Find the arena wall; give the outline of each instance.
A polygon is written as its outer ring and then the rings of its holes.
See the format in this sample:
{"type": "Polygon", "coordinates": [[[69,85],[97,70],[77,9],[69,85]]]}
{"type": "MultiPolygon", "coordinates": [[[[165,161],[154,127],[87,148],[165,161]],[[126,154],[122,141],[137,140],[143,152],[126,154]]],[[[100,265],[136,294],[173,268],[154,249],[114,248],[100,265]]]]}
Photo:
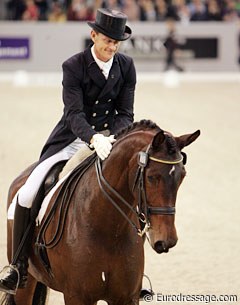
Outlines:
{"type": "MultiPolygon", "coordinates": [[[[63,61],[72,55],[82,50],[87,45],[89,37],[90,29],[87,24],[71,22],[58,24],[54,23],[44,22],[31,23],[27,22],[2,22],[0,24],[0,71],[4,72],[20,70],[33,71],[57,72],[61,71],[61,65],[63,61]]],[[[188,71],[229,71],[233,72],[239,70],[238,58],[239,56],[239,27],[236,23],[203,22],[201,23],[195,22],[187,25],[179,24],[175,26],[177,40],[181,46],[177,52],[177,61],[188,71]]],[[[136,66],[139,71],[162,71],[164,67],[164,62],[166,55],[166,50],[163,44],[168,32],[168,26],[164,23],[144,23],[138,22],[130,24],[133,31],[132,40],[122,43],[122,50],[133,57],[135,60],[136,66]]]]}

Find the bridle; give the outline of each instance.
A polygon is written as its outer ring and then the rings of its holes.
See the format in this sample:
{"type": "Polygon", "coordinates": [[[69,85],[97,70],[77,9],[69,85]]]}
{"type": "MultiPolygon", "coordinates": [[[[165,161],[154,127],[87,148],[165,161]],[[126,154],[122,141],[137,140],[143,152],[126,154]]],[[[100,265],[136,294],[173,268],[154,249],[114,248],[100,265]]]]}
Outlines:
{"type": "Polygon", "coordinates": [[[160,207],[154,207],[148,204],[147,200],[145,184],[144,185],[145,168],[147,167],[149,160],[160,163],[165,164],[177,164],[182,163],[184,159],[183,155],[178,159],[172,161],[168,160],[158,159],[149,155],[150,146],[149,145],[146,151],[140,151],[138,154],[138,166],[132,190],[134,191],[135,187],[138,186],[138,203],[136,209],[131,206],[106,180],[103,175],[102,170],[101,161],[98,156],[95,162],[95,167],[97,175],[99,186],[101,190],[104,195],[112,204],[127,221],[137,232],[138,235],[143,236],[147,232],[150,227],[150,215],[175,215],[176,211],[175,207],[170,206],[160,207]],[[139,229],[137,225],[132,221],[119,205],[113,198],[113,196],[115,197],[128,208],[132,212],[137,216],[143,229],[139,229]]]}

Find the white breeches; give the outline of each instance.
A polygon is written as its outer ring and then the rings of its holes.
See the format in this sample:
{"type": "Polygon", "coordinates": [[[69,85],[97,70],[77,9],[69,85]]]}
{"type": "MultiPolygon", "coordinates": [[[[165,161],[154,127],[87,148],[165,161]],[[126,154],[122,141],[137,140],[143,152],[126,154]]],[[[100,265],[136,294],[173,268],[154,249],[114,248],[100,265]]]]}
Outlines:
{"type": "MultiPolygon", "coordinates": [[[[18,204],[26,208],[31,208],[34,199],[47,173],[53,165],[62,160],[67,160],[71,158],[80,148],[85,146],[87,144],[78,138],[76,140],[54,155],[48,158],[39,164],[32,172],[23,186],[19,190],[15,197],[18,195],[18,204]]],[[[17,198],[12,199],[15,201],[17,198]]]]}

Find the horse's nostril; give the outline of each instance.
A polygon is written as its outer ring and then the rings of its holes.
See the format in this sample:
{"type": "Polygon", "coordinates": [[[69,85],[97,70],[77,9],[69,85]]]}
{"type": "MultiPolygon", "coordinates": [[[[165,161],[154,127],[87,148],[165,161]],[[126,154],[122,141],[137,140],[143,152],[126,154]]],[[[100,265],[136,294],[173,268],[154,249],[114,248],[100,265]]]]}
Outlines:
{"type": "Polygon", "coordinates": [[[154,245],[154,249],[158,254],[159,252],[159,254],[164,252],[168,252],[169,249],[168,248],[166,245],[167,244],[163,241],[157,241],[154,245]]]}

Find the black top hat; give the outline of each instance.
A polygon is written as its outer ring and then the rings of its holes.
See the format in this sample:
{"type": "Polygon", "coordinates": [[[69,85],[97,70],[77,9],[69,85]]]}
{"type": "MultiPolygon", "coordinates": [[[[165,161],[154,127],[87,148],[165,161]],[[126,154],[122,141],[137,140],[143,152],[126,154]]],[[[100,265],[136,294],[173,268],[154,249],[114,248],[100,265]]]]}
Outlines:
{"type": "Polygon", "coordinates": [[[98,8],[95,22],[87,22],[89,26],[93,28],[94,30],[103,34],[113,39],[118,41],[122,41],[126,40],[130,37],[132,32],[130,28],[126,25],[127,20],[127,16],[121,12],[115,10],[105,9],[99,9],[98,8]]]}

